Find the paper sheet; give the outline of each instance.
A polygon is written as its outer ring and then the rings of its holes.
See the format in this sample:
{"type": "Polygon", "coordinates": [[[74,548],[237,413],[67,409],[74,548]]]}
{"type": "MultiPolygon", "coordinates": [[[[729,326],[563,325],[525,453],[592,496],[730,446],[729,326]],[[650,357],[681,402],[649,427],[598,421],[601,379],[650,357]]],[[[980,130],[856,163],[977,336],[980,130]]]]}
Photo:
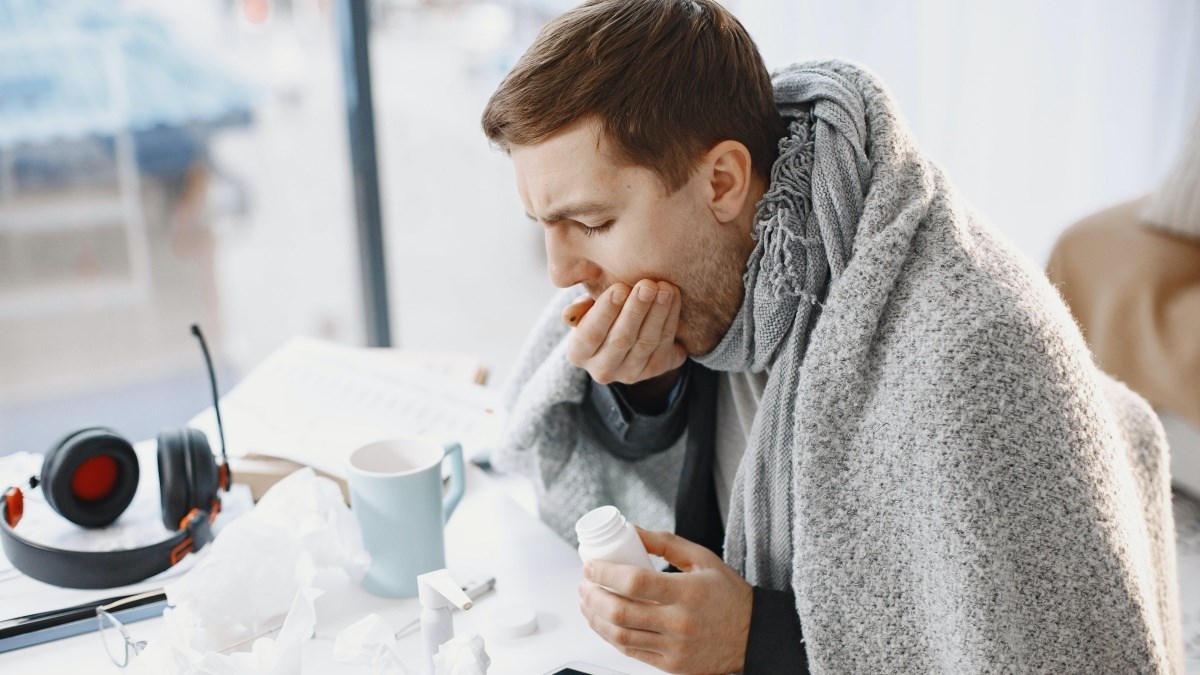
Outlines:
{"type": "MultiPolygon", "coordinates": [[[[461,442],[467,455],[489,444],[501,430],[503,414],[499,411],[499,393],[450,375],[433,361],[429,367],[412,358],[395,358],[401,354],[384,350],[347,347],[308,338],[293,338],[248,375],[220,402],[230,456],[258,454],[285,458],[343,478],[349,452],[374,440],[419,434],[461,442]]],[[[193,420],[192,425],[215,434],[215,417],[209,409],[193,420]]]]}

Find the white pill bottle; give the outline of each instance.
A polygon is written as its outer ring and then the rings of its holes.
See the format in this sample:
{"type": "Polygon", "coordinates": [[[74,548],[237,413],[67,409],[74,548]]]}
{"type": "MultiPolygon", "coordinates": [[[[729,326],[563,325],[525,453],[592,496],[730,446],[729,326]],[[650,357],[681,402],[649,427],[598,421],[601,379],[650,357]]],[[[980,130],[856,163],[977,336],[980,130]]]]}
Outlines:
{"type": "Polygon", "coordinates": [[[617,507],[609,505],[596,508],[581,517],[577,522],[575,528],[579,542],[578,552],[584,562],[596,559],[637,566],[652,571],[656,571],[633,524],[628,522],[617,507]]]}

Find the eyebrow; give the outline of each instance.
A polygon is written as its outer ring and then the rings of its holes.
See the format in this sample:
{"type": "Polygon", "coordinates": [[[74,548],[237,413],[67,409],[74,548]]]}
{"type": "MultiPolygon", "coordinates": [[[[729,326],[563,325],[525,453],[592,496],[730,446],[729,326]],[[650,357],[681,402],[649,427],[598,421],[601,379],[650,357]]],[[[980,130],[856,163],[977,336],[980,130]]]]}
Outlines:
{"type": "MultiPolygon", "coordinates": [[[[582,215],[593,215],[597,213],[609,210],[609,205],[595,201],[587,201],[578,203],[568,204],[559,208],[547,216],[541,221],[550,224],[556,223],[564,220],[573,219],[582,215]]],[[[535,222],[539,220],[527,212],[525,214],[528,219],[535,222]]]]}

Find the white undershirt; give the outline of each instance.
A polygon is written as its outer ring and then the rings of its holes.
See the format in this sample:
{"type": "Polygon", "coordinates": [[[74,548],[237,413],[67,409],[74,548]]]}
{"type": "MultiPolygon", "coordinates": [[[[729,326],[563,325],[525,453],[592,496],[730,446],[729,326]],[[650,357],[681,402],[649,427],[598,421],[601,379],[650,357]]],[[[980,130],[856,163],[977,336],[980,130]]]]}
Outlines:
{"type": "Polygon", "coordinates": [[[717,382],[716,427],[714,470],[717,498],[723,526],[727,521],[731,494],[735,475],[745,451],[752,426],[769,373],[733,372],[718,372],[717,382]]]}

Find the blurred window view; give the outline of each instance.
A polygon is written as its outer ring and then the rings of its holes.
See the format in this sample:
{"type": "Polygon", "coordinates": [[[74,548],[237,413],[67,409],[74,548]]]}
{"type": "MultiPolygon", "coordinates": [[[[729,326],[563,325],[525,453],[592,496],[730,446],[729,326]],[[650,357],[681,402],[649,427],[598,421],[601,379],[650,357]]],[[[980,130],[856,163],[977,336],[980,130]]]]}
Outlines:
{"type": "Polygon", "coordinates": [[[348,168],[345,108],[336,31],[329,6],[314,2],[0,0],[0,454],[20,450],[40,452],[68,430],[91,424],[110,425],[133,439],[151,437],[161,427],[181,424],[208,404],[202,357],[187,327],[199,322],[215,345],[223,390],[290,335],[305,334],[359,344],[363,333],[348,168]]]}
{"type": "Polygon", "coordinates": [[[487,99],[546,22],[579,3],[571,0],[510,0],[506,2],[418,1],[377,2],[372,15],[371,64],[394,342],[400,347],[425,350],[442,349],[478,354],[491,371],[489,383],[499,385],[508,372],[526,334],[554,290],[547,275],[542,227],[530,223],[518,198],[511,163],[505,154],[489,146],[479,122],[487,99]]]}
{"type": "MultiPolygon", "coordinates": [[[[362,346],[366,338],[337,4],[356,0],[0,0],[0,453],[45,450],[60,434],[86,424],[108,424],[132,439],[149,438],[161,427],[182,424],[209,403],[202,361],[187,325],[200,322],[213,345],[223,391],[291,336],[306,335],[362,346]]],[[[728,0],[773,69],[798,60],[836,56],[864,63],[887,82],[919,142],[986,218],[1038,265],[1044,262],[1058,233],[1088,212],[1150,190],[1163,176],[1200,101],[1200,6],[1193,0],[949,3],[932,0],[831,2],[728,0]]],[[[370,62],[393,344],[406,349],[463,351],[480,356],[499,385],[553,288],[547,278],[541,229],[523,217],[510,161],[484,139],[478,120],[487,99],[546,21],[577,4],[574,0],[370,0],[370,62]]]]}

